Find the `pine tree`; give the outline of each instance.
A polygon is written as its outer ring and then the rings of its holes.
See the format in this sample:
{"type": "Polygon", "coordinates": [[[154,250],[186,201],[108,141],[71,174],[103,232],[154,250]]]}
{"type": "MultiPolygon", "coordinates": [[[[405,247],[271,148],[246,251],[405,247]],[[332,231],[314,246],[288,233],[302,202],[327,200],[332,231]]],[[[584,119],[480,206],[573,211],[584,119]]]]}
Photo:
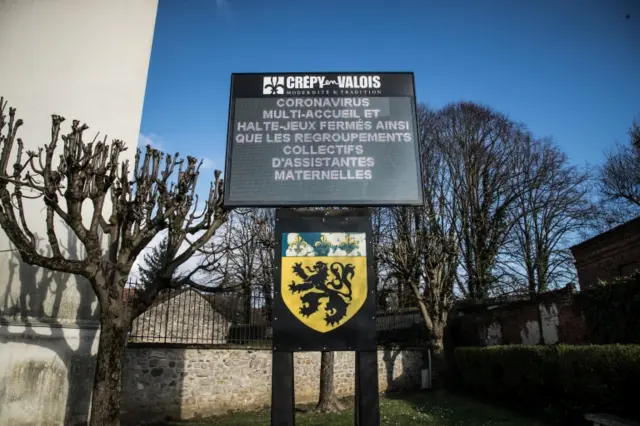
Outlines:
{"type": "Polygon", "coordinates": [[[158,273],[164,265],[167,259],[167,237],[164,237],[157,246],[154,246],[151,252],[144,254],[143,261],[139,268],[140,283],[143,289],[153,284],[156,280],[158,273]]]}

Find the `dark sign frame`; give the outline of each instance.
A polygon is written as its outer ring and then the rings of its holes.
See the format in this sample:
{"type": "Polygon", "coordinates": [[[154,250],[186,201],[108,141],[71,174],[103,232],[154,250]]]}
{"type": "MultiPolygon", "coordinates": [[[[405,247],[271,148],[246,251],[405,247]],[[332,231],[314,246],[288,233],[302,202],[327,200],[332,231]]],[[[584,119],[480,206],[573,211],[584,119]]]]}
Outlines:
{"type": "MultiPolygon", "coordinates": [[[[284,72],[262,73],[231,73],[227,134],[227,140],[224,179],[224,205],[228,208],[246,207],[265,208],[312,207],[381,207],[404,206],[419,206],[424,205],[424,195],[422,171],[422,161],[420,153],[417,111],[414,72],[379,72],[375,71],[367,72],[334,72],[284,72]],[[319,76],[352,76],[373,75],[393,77],[402,75],[411,79],[411,90],[406,94],[401,95],[410,98],[413,118],[413,126],[411,130],[416,138],[413,142],[416,146],[416,176],[418,187],[418,195],[417,199],[404,202],[392,202],[373,199],[353,200],[339,198],[339,190],[334,200],[263,202],[257,200],[244,202],[232,199],[230,194],[233,181],[231,166],[233,155],[233,128],[235,120],[235,99],[245,97],[262,97],[266,98],[283,97],[293,97],[285,95],[258,95],[254,93],[250,96],[235,88],[236,79],[247,77],[261,79],[266,76],[274,77],[285,76],[304,76],[302,75],[319,76]]],[[[393,95],[369,96],[370,97],[389,97],[393,95]]],[[[250,93],[256,88],[251,88],[246,90],[250,93]]],[[[340,97],[350,97],[348,96],[336,96],[340,97]]]]}
{"type": "Polygon", "coordinates": [[[276,212],[275,236],[276,240],[276,267],[274,275],[273,326],[273,352],[323,351],[373,351],[377,350],[376,325],[376,293],[373,269],[372,229],[368,209],[335,210],[328,214],[320,211],[308,211],[302,212],[279,208],[276,212]],[[289,232],[352,232],[364,233],[366,237],[367,271],[367,298],[361,308],[350,320],[333,330],[326,333],[320,333],[308,327],[297,319],[286,306],[280,293],[282,254],[282,234],[289,232]]]}

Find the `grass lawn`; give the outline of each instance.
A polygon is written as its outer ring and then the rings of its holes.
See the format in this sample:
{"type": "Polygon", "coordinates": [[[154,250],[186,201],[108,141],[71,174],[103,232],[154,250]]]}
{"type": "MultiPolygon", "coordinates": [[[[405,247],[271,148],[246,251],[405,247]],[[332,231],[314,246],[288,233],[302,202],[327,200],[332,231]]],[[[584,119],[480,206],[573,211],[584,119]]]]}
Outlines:
{"type": "MultiPolygon", "coordinates": [[[[479,426],[483,425],[500,426],[543,426],[543,424],[517,415],[513,413],[468,399],[452,395],[442,391],[426,393],[419,393],[391,398],[381,397],[381,425],[424,426],[449,426],[458,425],[479,426]]],[[[194,426],[198,425],[235,426],[245,425],[256,426],[270,426],[270,416],[269,411],[247,413],[236,413],[204,420],[161,423],[165,426],[194,426]]],[[[353,426],[353,409],[341,413],[332,414],[297,413],[296,426],[353,426]]],[[[351,407],[352,398],[344,402],[351,407]]]]}

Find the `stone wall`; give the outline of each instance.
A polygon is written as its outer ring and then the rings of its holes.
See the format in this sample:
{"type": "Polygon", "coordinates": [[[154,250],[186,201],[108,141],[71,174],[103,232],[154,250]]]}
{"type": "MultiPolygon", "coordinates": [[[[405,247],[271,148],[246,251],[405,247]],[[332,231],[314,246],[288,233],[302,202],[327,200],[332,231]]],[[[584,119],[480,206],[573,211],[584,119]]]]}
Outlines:
{"type": "MultiPolygon", "coordinates": [[[[127,349],[123,378],[122,408],[125,416],[136,418],[142,416],[148,420],[152,418],[189,418],[215,415],[231,410],[246,410],[262,408],[269,405],[271,400],[271,351],[259,350],[185,349],[132,347],[127,349]]],[[[420,385],[420,369],[422,365],[422,356],[419,352],[390,350],[380,350],[378,354],[379,391],[413,388],[420,385]]],[[[297,403],[316,402],[318,397],[320,365],[320,353],[296,353],[294,362],[296,398],[297,403]]],[[[335,377],[336,392],[343,397],[354,394],[354,352],[337,352],[336,356],[335,377]]]]}

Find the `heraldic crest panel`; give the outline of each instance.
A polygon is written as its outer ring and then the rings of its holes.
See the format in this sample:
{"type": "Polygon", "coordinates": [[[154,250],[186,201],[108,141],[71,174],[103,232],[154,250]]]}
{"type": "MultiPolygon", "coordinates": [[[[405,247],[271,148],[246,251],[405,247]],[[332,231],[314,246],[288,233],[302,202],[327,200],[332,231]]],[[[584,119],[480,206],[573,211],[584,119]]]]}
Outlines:
{"type": "Polygon", "coordinates": [[[283,233],[283,241],[281,295],[286,306],[302,323],[320,333],[328,332],[347,323],[362,307],[367,296],[366,238],[364,233],[283,233]]]}
{"type": "MultiPolygon", "coordinates": [[[[366,340],[372,340],[375,347],[375,293],[370,283],[367,230],[344,231],[339,228],[337,232],[322,232],[288,231],[276,232],[279,243],[280,265],[274,307],[274,350],[357,350],[363,346],[368,346],[366,340]]],[[[330,229],[332,220],[339,226],[339,218],[326,218],[320,225],[330,229]]],[[[313,222],[314,217],[306,217],[306,222],[313,222]]],[[[358,225],[352,219],[350,225],[358,225]]]]}

